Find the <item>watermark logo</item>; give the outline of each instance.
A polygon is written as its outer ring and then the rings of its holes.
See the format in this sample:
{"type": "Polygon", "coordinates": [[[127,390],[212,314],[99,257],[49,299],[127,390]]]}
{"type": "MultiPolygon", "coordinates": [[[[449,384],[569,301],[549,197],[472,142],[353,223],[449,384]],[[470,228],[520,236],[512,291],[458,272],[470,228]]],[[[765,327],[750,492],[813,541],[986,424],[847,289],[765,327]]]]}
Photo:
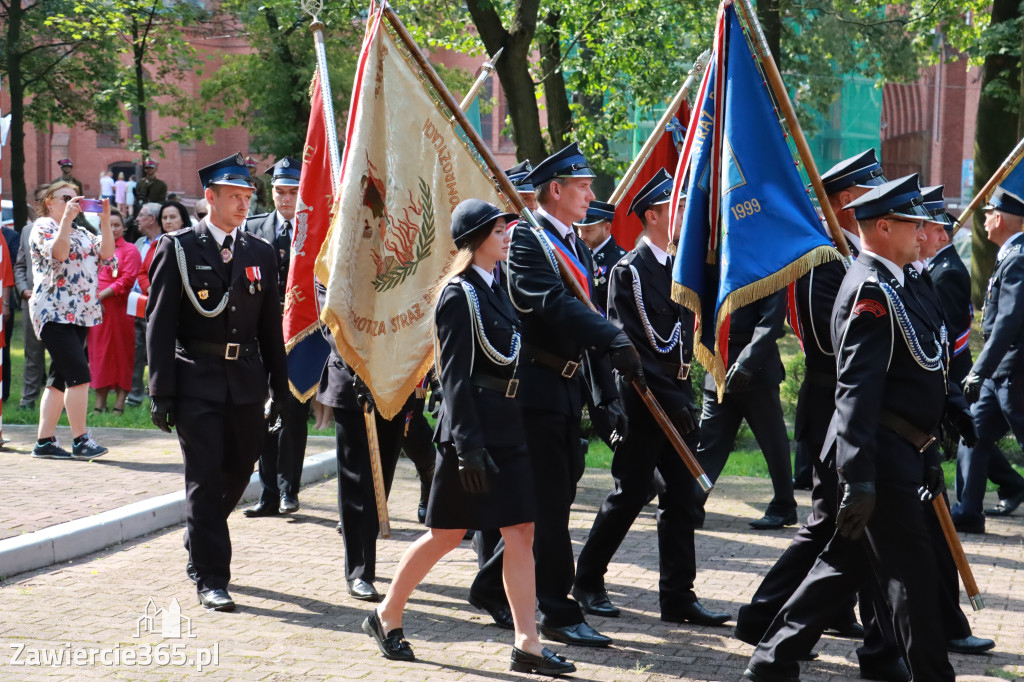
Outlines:
{"type": "Polygon", "coordinates": [[[134,637],[139,639],[144,633],[154,634],[158,633],[165,639],[181,639],[183,635],[183,626],[186,639],[198,637],[192,631],[192,619],[182,614],[181,609],[176,597],[172,597],[170,603],[164,608],[157,607],[151,596],[147,603],[142,616],[137,619],[134,637]],[[160,626],[157,628],[158,621],[160,626]]]}

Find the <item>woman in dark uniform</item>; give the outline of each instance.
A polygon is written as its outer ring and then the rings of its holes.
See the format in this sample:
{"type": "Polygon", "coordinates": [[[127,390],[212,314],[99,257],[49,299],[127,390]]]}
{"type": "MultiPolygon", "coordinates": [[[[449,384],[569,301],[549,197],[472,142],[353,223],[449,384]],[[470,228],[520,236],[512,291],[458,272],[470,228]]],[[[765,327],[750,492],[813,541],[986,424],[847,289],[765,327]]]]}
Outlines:
{"type": "Polygon", "coordinates": [[[517,315],[506,293],[494,284],[493,271],[498,261],[506,259],[511,238],[506,234],[506,222],[514,217],[483,201],[472,199],[459,203],[452,215],[452,234],[459,251],[440,284],[435,298],[436,362],[444,396],[435,437],[439,450],[426,516],[427,531],[403,556],[384,602],[367,617],[362,626],[389,660],[414,660],[413,650],[403,636],[402,617],[409,596],[438,560],[459,545],[467,529],[500,528],[505,544],[504,582],[515,626],[515,642],[511,657],[511,670],[553,675],[575,672],[574,665],[540,645],[535,618],[535,578],[533,562],[534,505],[530,464],[522,439],[523,424],[520,408],[515,399],[520,341],[517,315]]]}

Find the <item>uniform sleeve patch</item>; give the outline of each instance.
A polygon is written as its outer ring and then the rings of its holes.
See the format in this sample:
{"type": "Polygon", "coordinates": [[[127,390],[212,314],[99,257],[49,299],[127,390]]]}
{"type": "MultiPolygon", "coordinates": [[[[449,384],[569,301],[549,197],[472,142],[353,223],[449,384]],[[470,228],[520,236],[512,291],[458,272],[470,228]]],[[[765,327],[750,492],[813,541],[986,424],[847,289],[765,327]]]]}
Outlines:
{"type": "Polygon", "coordinates": [[[858,301],[853,310],[853,315],[859,315],[862,313],[869,313],[879,318],[887,314],[885,307],[877,301],[869,299],[858,301]]]}

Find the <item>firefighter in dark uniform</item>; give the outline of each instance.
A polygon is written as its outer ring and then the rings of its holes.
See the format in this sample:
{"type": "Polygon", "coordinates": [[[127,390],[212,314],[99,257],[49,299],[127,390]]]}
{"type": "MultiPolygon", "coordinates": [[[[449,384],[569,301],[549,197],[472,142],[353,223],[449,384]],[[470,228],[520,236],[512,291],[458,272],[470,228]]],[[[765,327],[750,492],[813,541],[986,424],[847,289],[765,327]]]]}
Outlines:
{"type": "MultiPolygon", "coordinates": [[[[573,595],[587,613],[609,617],[619,616],[619,609],[610,602],[603,580],[609,564],[630,527],[646,503],[653,479],[658,498],[657,522],[660,572],[659,591],[662,621],[720,625],[729,620],[730,614],[709,611],[699,602],[693,588],[697,569],[694,544],[696,483],[634,389],[620,378],[617,383],[629,423],[628,435],[616,447],[611,467],[616,489],[604,499],[578,561],[573,595]]],[[[671,259],[667,252],[669,244],[669,204],[672,192],[672,177],[662,168],[640,189],[629,208],[645,227],[636,247],[611,268],[607,319],[627,334],[639,352],[648,387],[692,449],[697,445],[698,412],[694,404],[689,374],[692,351],[693,313],[671,300],[671,259]]]]}
{"type": "MultiPolygon", "coordinates": [[[[847,268],[845,262],[837,259],[819,265],[791,285],[789,307],[790,322],[800,340],[805,359],[805,371],[797,403],[794,428],[798,463],[802,455],[812,469],[811,513],[806,523],[795,535],[790,545],[765,576],[749,604],[740,608],[737,618],[736,637],[750,644],[757,644],[778,612],[799,585],[834,534],[838,504],[838,482],[833,459],[820,457],[830,421],[835,410],[836,365],[830,330],[832,310],[847,268]]],[[[842,207],[886,181],[872,148],[836,165],[822,175],[822,183],[839,223],[845,226],[844,233],[857,231],[854,211],[842,207]]],[[[859,638],[865,635],[854,614],[853,598],[829,625],[836,634],[859,638]]],[[[873,615],[873,600],[862,597],[862,611],[870,609],[867,620],[873,615]]],[[[847,246],[852,249],[848,236],[847,246]]]]}
{"type": "Polygon", "coordinates": [[[252,189],[250,175],[237,154],[198,171],[211,212],[199,225],[172,233],[159,241],[150,272],[151,288],[148,303],[147,351],[149,360],[152,420],[164,432],[176,425],[185,463],[187,573],[196,582],[200,603],[207,608],[233,611],[234,603],[226,590],[230,577],[231,548],[227,519],[248,484],[266,427],[264,412],[269,389],[272,400],[281,400],[288,390],[277,279],[273,275],[278,260],[271,246],[241,230],[252,189]]]}
{"type": "MultiPolygon", "coordinates": [[[[521,314],[523,343],[519,385],[525,421],[525,440],[533,468],[534,494],[538,504],[535,539],[537,597],[541,614],[541,635],[559,642],[594,647],[608,646],[612,641],[586,624],[579,604],[568,596],[574,577],[574,557],[568,528],[570,509],[586,462],[580,446],[580,422],[584,396],[584,373],[597,405],[610,413],[610,422],[624,438],[627,434],[626,420],[607,360],[627,379],[643,380],[639,357],[628,336],[575,297],[562,279],[553,256],[556,248],[578,269],[585,292],[593,285],[593,262],[588,248],[576,239],[570,225],[584,218],[593,196],[590,185],[594,176],[575,142],[538,164],[527,178],[537,188],[539,232],[520,220],[514,230],[508,262],[508,285],[512,300],[521,314]]],[[[489,608],[504,605],[500,551],[483,567],[471,589],[471,599],[489,608]]]]}
{"type": "Polygon", "coordinates": [[[616,208],[614,204],[592,200],[584,220],[574,224],[580,237],[593,253],[595,282],[593,302],[603,312],[607,311],[608,301],[609,277],[611,269],[626,254],[626,250],[619,246],[611,234],[611,225],[616,208]]]}
{"type": "Polygon", "coordinates": [[[951,514],[958,531],[984,533],[985,519],[982,512],[987,479],[996,483],[999,501],[996,506],[984,510],[984,515],[1001,516],[1012,514],[1024,500],[1024,478],[1012,468],[997,444],[1011,430],[1019,443],[1024,445],[1024,390],[1019,379],[1024,373],[1024,239],[1021,233],[1024,220],[1024,199],[998,187],[989,204],[985,206],[985,226],[990,241],[1000,245],[993,274],[989,282],[982,319],[982,327],[985,344],[963,383],[965,396],[973,402],[973,412],[979,438],[975,448],[961,446],[958,456],[957,479],[957,502],[951,514]]]}
{"type": "MultiPolygon", "coordinates": [[[[307,425],[311,401],[298,400],[290,391],[282,397],[279,406],[281,422],[270,426],[260,454],[259,469],[262,491],[259,502],[243,512],[246,517],[260,517],[291,513],[299,509],[298,494],[307,439],[307,425]]],[[[273,201],[276,208],[274,212],[248,217],[244,230],[259,237],[274,247],[277,258],[276,274],[281,305],[283,309],[289,270],[291,247],[298,196],[301,162],[291,157],[284,157],[264,173],[271,176],[273,201]]]]}
{"type": "Polygon", "coordinates": [[[535,188],[532,182],[528,181],[527,177],[534,168],[528,158],[518,164],[504,171],[505,174],[516,188],[528,209],[535,211],[537,207],[535,188]]]}
{"type": "Polygon", "coordinates": [[[899,644],[914,679],[936,681],[955,679],[946,651],[936,591],[938,583],[925,516],[926,508],[944,488],[939,452],[933,436],[948,406],[943,325],[906,283],[905,267],[919,258],[924,221],[931,218],[923,208],[916,174],[878,186],[851,203],[860,226],[863,248],[842,282],[830,325],[837,362],[836,410],[825,446],[833,448],[843,495],[836,521],[836,534],[807,576],[782,609],[755,650],[745,675],[751,680],[797,680],[800,657],[805,656],[831,618],[863,580],[863,571],[872,570],[892,614],[899,644]]]}

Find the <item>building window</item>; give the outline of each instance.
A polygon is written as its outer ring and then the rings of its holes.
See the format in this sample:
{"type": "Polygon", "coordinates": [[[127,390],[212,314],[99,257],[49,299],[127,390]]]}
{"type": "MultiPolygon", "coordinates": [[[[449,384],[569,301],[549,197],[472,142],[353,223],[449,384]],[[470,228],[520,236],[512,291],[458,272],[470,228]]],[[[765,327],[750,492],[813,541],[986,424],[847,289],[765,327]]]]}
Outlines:
{"type": "Polygon", "coordinates": [[[96,143],[97,148],[119,148],[123,145],[120,136],[120,125],[113,123],[106,123],[98,125],[96,143]]]}

